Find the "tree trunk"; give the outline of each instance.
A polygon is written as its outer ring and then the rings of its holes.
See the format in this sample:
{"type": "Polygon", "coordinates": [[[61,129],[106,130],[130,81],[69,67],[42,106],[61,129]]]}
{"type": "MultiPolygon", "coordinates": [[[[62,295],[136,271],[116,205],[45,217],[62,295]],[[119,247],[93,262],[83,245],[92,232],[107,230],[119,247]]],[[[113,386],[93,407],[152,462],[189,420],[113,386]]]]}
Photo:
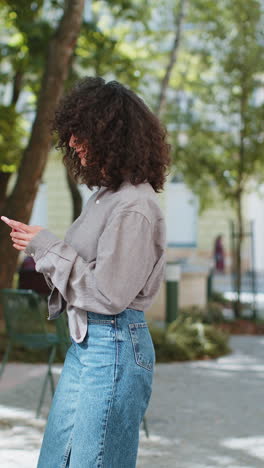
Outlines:
{"type": "Polygon", "coordinates": [[[176,29],[175,36],[172,48],[170,54],[169,62],[162,81],[156,109],[156,115],[159,116],[162,112],[165,106],[166,102],[166,94],[173,68],[177,60],[177,54],[179,49],[181,37],[182,26],[184,15],[185,6],[188,0],[180,0],[179,5],[179,11],[175,23],[176,29]]]}
{"type": "MultiPolygon", "coordinates": [[[[44,73],[38,102],[36,115],[28,145],[24,152],[14,188],[1,210],[1,214],[25,223],[29,222],[34,202],[46,163],[51,143],[50,122],[59,99],[62,95],[64,83],[68,73],[70,61],[81,26],[84,0],[65,1],[64,12],[54,36],[50,43],[46,67],[44,73]]],[[[0,275],[0,288],[10,287],[15,270],[19,251],[13,248],[9,235],[10,229],[5,223],[0,222],[0,236],[1,240],[0,249],[1,260],[0,275]]]]}
{"type": "Polygon", "coordinates": [[[241,317],[242,307],[241,300],[242,266],[241,255],[243,238],[244,238],[243,224],[242,209],[242,197],[240,191],[237,200],[236,212],[237,216],[237,230],[235,240],[235,282],[237,297],[234,304],[234,311],[236,319],[241,317]]]}
{"type": "Polygon", "coordinates": [[[238,186],[236,203],[237,225],[237,239],[235,252],[236,278],[236,287],[237,299],[235,302],[234,312],[236,317],[237,318],[241,317],[242,309],[241,299],[242,267],[241,256],[242,244],[244,236],[243,227],[242,202],[242,197],[244,189],[244,185],[243,180],[245,171],[244,166],[245,150],[245,146],[244,141],[246,133],[245,132],[245,113],[247,98],[247,91],[244,85],[244,81],[241,84],[243,92],[242,91],[240,102],[240,118],[241,122],[240,129],[240,146],[238,154],[238,186]]]}
{"type": "Polygon", "coordinates": [[[4,172],[0,171],[0,213],[4,204],[6,199],[7,193],[7,189],[9,180],[12,174],[9,172],[4,172]]]}
{"type": "Polygon", "coordinates": [[[17,70],[15,74],[13,82],[13,86],[12,95],[11,104],[16,105],[17,102],[20,95],[22,83],[23,76],[23,72],[19,70],[17,70]]]}
{"type": "Polygon", "coordinates": [[[77,217],[81,214],[82,208],[82,198],[80,193],[75,182],[70,176],[66,168],[65,167],[66,173],[66,177],[72,200],[72,206],[73,210],[72,215],[72,222],[74,222],[77,217]]]}
{"type": "MultiPolygon", "coordinates": [[[[0,171],[0,214],[6,200],[8,183],[12,173],[9,173],[0,171]]],[[[11,105],[15,106],[18,100],[21,90],[21,89],[23,74],[21,71],[17,71],[15,74],[13,82],[12,96],[11,101],[11,105]]],[[[16,125],[16,123],[13,124],[16,125]]]]}

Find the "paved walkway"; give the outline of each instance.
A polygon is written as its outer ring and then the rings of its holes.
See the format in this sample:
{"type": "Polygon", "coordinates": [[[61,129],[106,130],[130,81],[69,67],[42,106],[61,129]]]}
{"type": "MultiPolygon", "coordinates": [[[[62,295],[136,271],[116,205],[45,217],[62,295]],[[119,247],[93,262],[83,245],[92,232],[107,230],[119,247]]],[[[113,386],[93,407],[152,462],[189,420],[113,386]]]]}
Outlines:
{"type": "MultiPolygon", "coordinates": [[[[264,407],[263,403],[264,367],[264,337],[237,336],[231,338],[231,345],[234,351],[230,356],[210,361],[198,361],[190,363],[173,363],[156,365],[152,396],[147,412],[147,416],[150,433],[149,440],[141,430],[139,453],[137,468],[264,468],[264,407]]],[[[37,405],[45,366],[39,365],[13,364],[8,365],[0,385],[0,450],[1,468],[35,468],[45,422],[44,418],[38,420],[34,419],[34,411],[37,405]]],[[[45,405],[45,414],[47,414],[50,398],[48,393],[45,405]]],[[[61,368],[57,366],[57,379],[61,368]]]]}

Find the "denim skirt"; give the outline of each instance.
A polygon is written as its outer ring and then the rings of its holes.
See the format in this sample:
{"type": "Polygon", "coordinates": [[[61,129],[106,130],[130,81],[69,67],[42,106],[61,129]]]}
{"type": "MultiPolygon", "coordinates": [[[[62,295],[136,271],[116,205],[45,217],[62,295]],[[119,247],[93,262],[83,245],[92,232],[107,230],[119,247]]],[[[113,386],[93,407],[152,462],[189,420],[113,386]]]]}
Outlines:
{"type": "Polygon", "coordinates": [[[127,308],[117,315],[106,315],[87,311],[88,328],[85,338],[81,343],[77,343],[71,338],[72,343],[67,352],[61,375],[58,382],[49,413],[39,456],[37,468],[135,468],[139,442],[139,428],[151,397],[153,375],[156,359],[153,343],[143,311],[127,308]]]}

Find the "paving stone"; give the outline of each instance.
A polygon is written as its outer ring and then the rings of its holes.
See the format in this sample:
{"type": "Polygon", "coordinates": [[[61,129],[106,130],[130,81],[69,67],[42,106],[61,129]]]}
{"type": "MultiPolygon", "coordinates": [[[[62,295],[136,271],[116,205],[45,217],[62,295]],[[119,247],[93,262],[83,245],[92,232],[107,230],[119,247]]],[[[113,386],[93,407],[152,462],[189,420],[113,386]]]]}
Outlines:
{"type": "MultiPolygon", "coordinates": [[[[140,441],[137,468],[264,468],[264,418],[263,395],[264,373],[264,336],[233,336],[231,340],[232,354],[215,360],[180,363],[156,364],[151,400],[146,414],[151,437],[147,438],[142,428],[140,432],[140,441]]],[[[9,363],[0,383],[0,438],[1,468],[35,468],[47,416],[52,395],[47,391],[42,417],[38,420],[34,418],[45,370],[45,365],[34,365],[9,363]]],[[[54,366],[56,382],[59,377],[61,366],[54,366]]]]}

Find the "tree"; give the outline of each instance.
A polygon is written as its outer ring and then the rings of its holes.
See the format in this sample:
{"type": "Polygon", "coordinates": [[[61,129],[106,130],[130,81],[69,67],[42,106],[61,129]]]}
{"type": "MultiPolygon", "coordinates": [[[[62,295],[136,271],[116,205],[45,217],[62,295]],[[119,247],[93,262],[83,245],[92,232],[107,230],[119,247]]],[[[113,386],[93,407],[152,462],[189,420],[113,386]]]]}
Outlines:
{"type": "Polygon", "coordinates": [[[43,1],[31,2],[13,0],[8,2],[0,1],[1,13],[1,33],[0,56],[1,69],[0,78],[0,85],[2,102],[0,108],[0,128],[1,132],[0,149],[0,203],[2,207],[5,201],[8,182],[11,174],[17,170],[21,160],[21,154],[26,140],[28,123],[25,115],[31,108],[20,109],[18,103],[21,96],[21,92],[27,85],[27,92],[31,89],[39,90],[37,84],[43,69],[44,59],[47,49],[47,40],[52,29],[48,26],[48,22],[41,19],[39,13],[42,7],[43,1]]]}
{"type": "MultiPolygon", "coordinates": [[[[141,2],[137,0],[121,0],[113,2],[110,0],[101,1],[95,0],[91,4],[91,17],[84,19],[73,58],[69,76],[65,88],[71,87],[75,81],[84,73],[87,75],[96,75],[103,76],[107,79],[117,79],[136,90],[139,85],[142,72],[142,66],[139,66],[137,59],[133,53],[133,29],[136,24],[140,24],[144,29],[148,29],[145,24],[150,14],[150,9],[147,1],[143,6],[141,2]],[[129,40],[127,43],[126,31],[129,30],[129,40]],[[104,24],[107,17],[107,26],[104,24]]],[[[66,169],[66,177],[72,200],[73,211],[72,222],[79,216],[82,209],[82,199],[76,183],[66,169]]]]}
{"type": "MultiPolygon", "coordinates": [[[[67,76],[74,47],[81,27],[84,4],[84,0],[65,1],[64,10],[55,33],[50,40],[48,55],[39,93],[37,110],[29,141],[23,155],[15,186],[12,192],[6,200],[1,212],[11,218],[18,219],[25,223],[29,221],[34,201],[46,162],[51,143],[50,122],[59,99],[62,94],[65,81],[67,76]]],[[[0,287],[6,287],[11,284],[15,268],[18,251],[13,248],[10,240],[8,227],[1,223],[0,228],[0,235],[1,241],[0,250],[1,256],[0,287]]]]}
{"type": "MultiPolygon", "coordinates": [[[[242,200],[249,187],[249,182],[253,180],[258,183],[263,181],[263,165],[264,137],[262,124],[264,113],[263,99],[261,99],[261,88],[263,88],[263,63],[264,54],[261,4],[259,0],[248,2],[241,0],[227,0],[217,4],[218,14],[210,14],[210,9],[205,12],[200,9],[194,13],[193,20],[197,40],[193,52],[200,57],[203,71],[192,84],[192,94],[187,89],[184,95],[185,110],[182,102],[176,118],[178,128],[174,133],[174,156],[175,168],[184,175],[185,179],[196,193],[207,199],[213,188],[217,187],[222,197],[230,201],[235,210],[238,238],[235,255],[236,284],[237,296],[235,311],[237,318],[241,313],[241,247],[244,237],[244,224],[242,208],[242,200]]],[[[168,112],[176,114],[171,107],[168,112]]],[[[200,5],[199,0],[196,5],[200,5]]]]}
{"type": "Polygon", "coordinates": [[[166,102],[166,93],[169,86],[170,79],[177,59],[177,55],[180,45],[181,35],[182,29],[182,25],[184,17],[187,0],[180,0],[177,14],[175,16],[175,35],[174,39],[169,55],[169,61],[165,71],[165,73],[161,83],[159,96],[157,102],[156,111],[157,115],[161,114],[165,106],[166,102]]]}
{"type": "MultiPolygon", "coordinates": [[[[17,172],[18,168],[21,163],[21,156],[26,139],[30,132],[29,123],[34,117],[41,79],[47,53],[47,46],[56,26],[56,20],[62,13],[62,2],[54,0],[50,4],[43,0],[35,2],[13,0],[8,2],[0,1],[2,34],[3,38],[0,48],[0,60],[3,72],[0,76],[0,88],[5,104],[0,109],[0,127],[3,138],[0,142],[0,181],[1,205],[3,206],[6,195],[9,178],[12,173],[17,172]]],[[[137,0],[121,0],[113,2],[109,0],[93,0],[84,17],[74,53],[70,59],[68,77],[65,83],[65,89],[71,87],[76,80],[85,74],[108,76],[117,78],[135,88],[137,87],[140,79],[136,69],[137,63],[134,56],[129,53],[133,46],[125,50],[122,45],[125,40],[123,23],[129,32],[133,29],[133,25],[140,21],[141,25],[148,17],[150,10],[146,2],[143,9],[142,3],[137,0]],[[103,24],[106,17],[108,21],[107,25],[103,24]]],[[[73,203],[73,221],[79,215],[82,208],[82,200],[76,184],[66,170],[66,176],[73,203]]],[[[130,33],[130,42],[134,40],[130,33]]]]}

